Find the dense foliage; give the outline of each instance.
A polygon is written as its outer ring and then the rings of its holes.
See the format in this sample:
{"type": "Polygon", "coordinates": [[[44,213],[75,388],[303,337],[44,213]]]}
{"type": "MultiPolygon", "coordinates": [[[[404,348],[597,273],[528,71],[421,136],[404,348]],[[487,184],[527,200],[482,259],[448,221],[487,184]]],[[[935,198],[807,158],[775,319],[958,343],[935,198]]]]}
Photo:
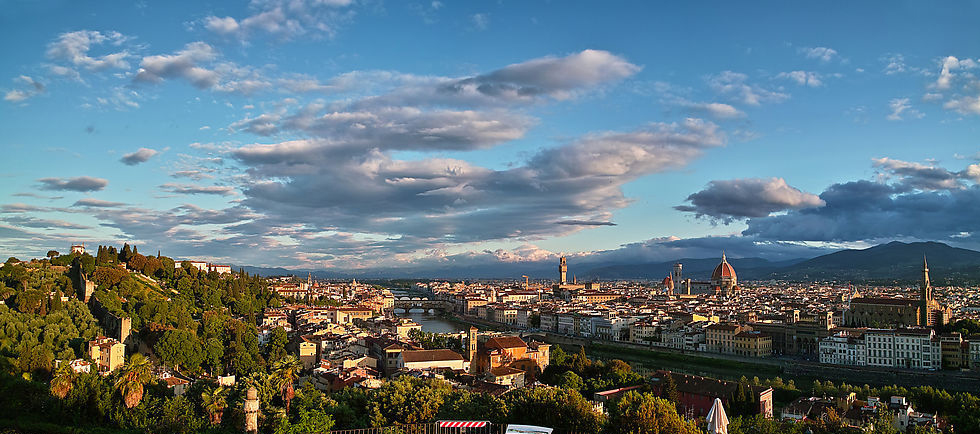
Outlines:
{"type": "Polygon", "coordinates": [[[643,376],[633,371],[631,366],[621,360],[615,359],[605,362],[599,360],[593,361],[586,356],[584,348],[580,348],[579,352],[571,354],[566,353],[561,347],[556,345],[551,351],[551,362],[541,375],[540,380],[544,383],[578,391],[585,396],[589,396],[598,391],[643,384],[644,380],[643,376]]]}

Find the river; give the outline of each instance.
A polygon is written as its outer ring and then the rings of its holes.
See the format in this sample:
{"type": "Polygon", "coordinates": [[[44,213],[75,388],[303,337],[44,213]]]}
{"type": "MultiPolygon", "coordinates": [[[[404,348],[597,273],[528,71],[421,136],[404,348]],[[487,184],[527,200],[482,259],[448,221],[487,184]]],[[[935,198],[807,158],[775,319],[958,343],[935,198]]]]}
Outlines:
{"type": "Polygon", "coordinates": [[[406,318],[410,318],[417,323],[422,324],[422,330],[426,332],[441,333],[456,333],[468,330],[468,326],[464,324],[455,322],[448,319],[437,314],[429,313],[420,309],[414,309],[407,313],[399,311],[395,316],[406,318]]]}

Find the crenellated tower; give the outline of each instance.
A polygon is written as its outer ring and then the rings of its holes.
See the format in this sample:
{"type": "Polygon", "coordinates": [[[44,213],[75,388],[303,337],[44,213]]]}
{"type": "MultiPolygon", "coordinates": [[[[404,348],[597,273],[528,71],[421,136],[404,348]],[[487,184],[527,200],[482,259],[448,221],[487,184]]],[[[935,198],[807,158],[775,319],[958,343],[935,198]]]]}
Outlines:
{"type": "Polygon", "coordinates": [[[559,283],[561,285],[567,285],[567,266],[566,257],[562,256],[560,259],[559,272],[560,276],[559,283]]]}

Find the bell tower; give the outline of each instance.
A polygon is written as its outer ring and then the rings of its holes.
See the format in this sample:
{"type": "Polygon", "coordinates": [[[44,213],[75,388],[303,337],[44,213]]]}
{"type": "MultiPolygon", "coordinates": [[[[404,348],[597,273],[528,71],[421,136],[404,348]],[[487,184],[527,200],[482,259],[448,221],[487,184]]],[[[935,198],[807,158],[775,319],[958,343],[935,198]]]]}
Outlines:
{"type": "Polygon", "coordinates": [[[921,326],[929,326],[930,324],[929,318],[931,311],[933,308],[933,298],[929,275],[929,270],[925,255],[923,258],[922,281],[920,284],[920,302],[919,311],[920,318],[919,322],[921,326]]]}
{"type": "Polygon", "coordinates": [[[567,285],[567,264],[566,259],[563,255],[560,259],[559,272],[560,276],[559,283],[561,285],[567,285]]]}

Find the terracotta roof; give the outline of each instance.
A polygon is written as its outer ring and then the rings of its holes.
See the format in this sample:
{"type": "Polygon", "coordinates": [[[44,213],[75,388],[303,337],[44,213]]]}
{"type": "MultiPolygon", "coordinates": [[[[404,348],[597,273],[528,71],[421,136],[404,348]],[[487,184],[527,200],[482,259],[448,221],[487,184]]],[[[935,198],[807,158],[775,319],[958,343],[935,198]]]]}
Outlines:
{"type": "Polygon", "coordinates": [[[496,377],[507,376],[515,375],[525,373],[522,370],[510,367],[504,366],[499,366],[501,367],[494,368],[490,370],[491,374],[496,377]]]}
{"type": "Polygon", "coordinates": [[[732,266],[728,263],[724,256],[723,257],[722,262],[715,268],[712,274],[711,280],[715,280],[723,278],[728,278],[735,279],[736,275],[735,271],[732,266]]]}
{"type": "Polygon", "coordinates": [[[169,387],[173,387],[178,385],[187,384],[191,383],[187,380],[172,376],[171,376],[164,379],[163,380],[167,385],[169,387]]]}
{"type": "Polygon", "coordinates": [[[419,362],[448,361],[451,360],[463,360],[463,356],[449,349],[436,349],[434,350],[409,350],[401,352],[401,356],[406,363],[419,362]]]}
{"type": "Polygon", "coordinates": [[[510,348],[515,348],[526,347],[527,345],[520,337],[514,336],[503,336],[489,339],[486,343],[486,347],[491,348],[505,349],[510,348]]]}

